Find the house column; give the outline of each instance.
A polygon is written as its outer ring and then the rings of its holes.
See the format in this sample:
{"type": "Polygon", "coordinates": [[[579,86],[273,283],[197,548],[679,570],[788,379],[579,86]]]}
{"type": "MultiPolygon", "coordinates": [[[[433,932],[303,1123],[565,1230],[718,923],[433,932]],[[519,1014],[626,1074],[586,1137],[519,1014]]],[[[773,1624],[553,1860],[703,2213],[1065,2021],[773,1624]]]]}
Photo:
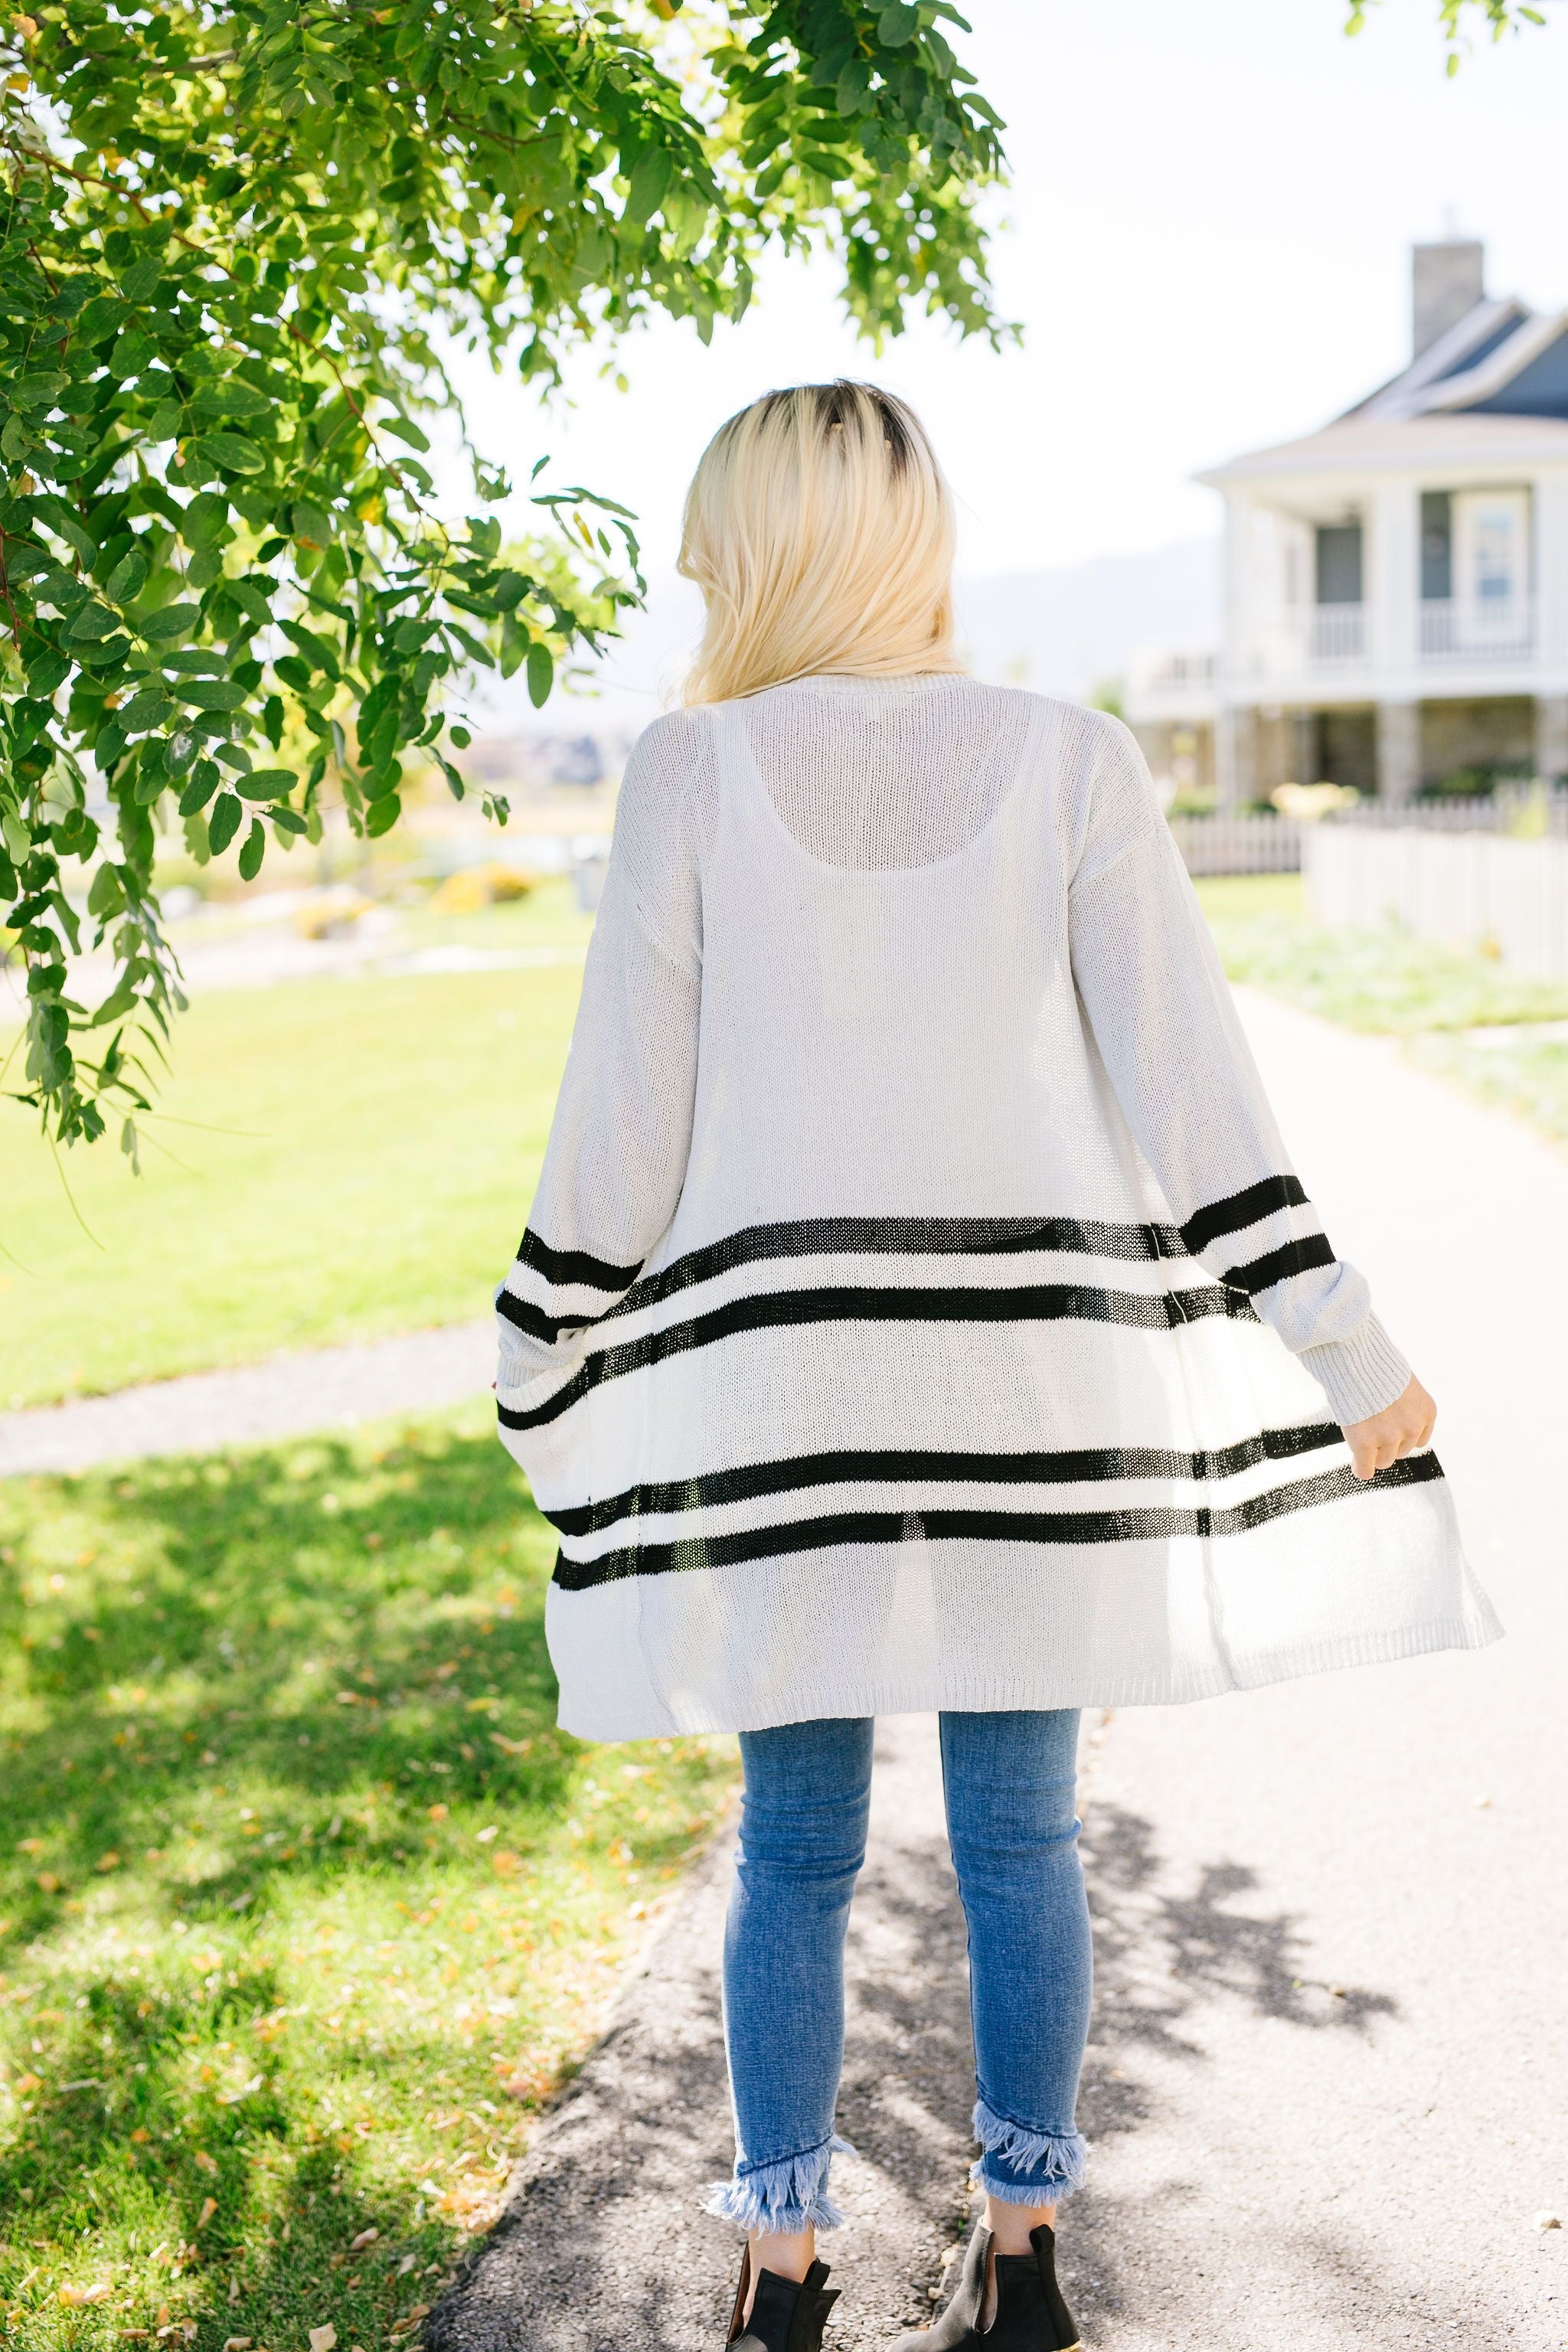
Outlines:
{"type": "Polygon", "coordinates": [[[1538,658],[1561,677],[1568,662],[1568,472],[1559,470],[1538,475],[1532,484],[1531,509],[1538,658]]]}
{"type": "Polygon", "coordinates": [[[1379,701],[1375,714],[1377,788],[1380,799],[1393,803],[1409,800],[1421,782],[1421,714],[1419,702],[1406,701],[1379,701]]]}
{"type": "Polygon", "coordinates": [[[1537,775],[1552,782],[1568,782],[1568,693],[1538,697],[1535,705],[1535,767],[1537,775]]]}
{"type": "Polygon", "coordinates": [[[1220,709],[1215,724],[1215,774],[1217,808],[1231,814],[1256,796],[1258,770],[1258,713],[1255,708],[1226,705],[1220,709]]]}
{"type": "Polygon", "coordinates": [[[1419,564],[1420,557],[1418,490],[1413,482],[1398,479],[1378,485],[1371,500],[1371,557],[1369,591],[1369,648],[1374,664],[1381,672],[1406,673],[1417,660],[1419,564]]]}

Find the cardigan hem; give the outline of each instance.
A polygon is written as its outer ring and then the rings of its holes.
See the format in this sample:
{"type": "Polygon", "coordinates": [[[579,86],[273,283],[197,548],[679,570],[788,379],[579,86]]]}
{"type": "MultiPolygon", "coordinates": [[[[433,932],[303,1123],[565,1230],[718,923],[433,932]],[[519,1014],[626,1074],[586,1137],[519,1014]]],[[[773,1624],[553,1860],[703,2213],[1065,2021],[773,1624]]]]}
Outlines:
{"type": "Polygon", "coordinates": [[[1234,1662],[1236,1671],[1228,1675],[1217,1663],[1205,1671],[1055,1680],[1045,1673],[951,1683],[936,1677],[835,1690],[800,1690],[744,1709],[671,1708],[650,1706],[629,1726],[623,1716],[613,1730],[590,1709],[562,1705],[559,1726],[575,1737],[608,1744],[646,1738],[757,1731],[799,1721],[934,1712],[1035,1711],[1182,1705],[1311,1675],[1454,1650],[1478,1650],[1500,1638],[1505,1629],[1483,1594],[1475,1591],[1469,1613],[1358,1636],[1315,1643],[1234,1662]]]}

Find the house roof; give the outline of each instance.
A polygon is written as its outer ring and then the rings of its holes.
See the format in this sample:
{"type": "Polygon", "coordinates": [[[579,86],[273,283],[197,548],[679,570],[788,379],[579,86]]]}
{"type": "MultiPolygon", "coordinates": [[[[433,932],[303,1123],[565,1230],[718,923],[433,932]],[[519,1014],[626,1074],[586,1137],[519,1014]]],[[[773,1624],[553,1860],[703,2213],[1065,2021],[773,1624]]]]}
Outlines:
{"type": "Polygon", "coordinates": [[[1244,455],[1197,477],[1211,486],[1268,475],[1468,463],[1494,457],[1515,460],[1568,457],[1568,310],[1534,315],[1521,299],[1483,298],[1393,378],[1321,430],[1299,440],[1244,455]]]}
{"type": "Polygon", "coordinates": [[[1216,488],[1254,478],[1470,466],[1498,461],[1521,465],[1543,459],[1568,461],[1568,418],[1490,412],[1437,410],[1412,416],[1373,415],[1363,408],[1303,438],[1247,453],[1195,477],[1199,481],[1216,488]]]}

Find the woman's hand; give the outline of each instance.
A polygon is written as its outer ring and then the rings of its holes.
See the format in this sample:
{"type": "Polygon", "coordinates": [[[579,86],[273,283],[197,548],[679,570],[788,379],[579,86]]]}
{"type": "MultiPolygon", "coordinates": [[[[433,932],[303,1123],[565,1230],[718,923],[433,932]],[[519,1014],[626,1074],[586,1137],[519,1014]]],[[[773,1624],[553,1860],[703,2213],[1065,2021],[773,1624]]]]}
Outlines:
{"type": "Polygon", "coordinates": [[[1377,1414],[1344,1427],[1344,1436],[1350,1448],[1353,1475],[1363,1480],[1429,1442],[1436,1416],[1436,1403],[1418,1381],[1413,1377],[1400,1397],[1377,1414]]]}

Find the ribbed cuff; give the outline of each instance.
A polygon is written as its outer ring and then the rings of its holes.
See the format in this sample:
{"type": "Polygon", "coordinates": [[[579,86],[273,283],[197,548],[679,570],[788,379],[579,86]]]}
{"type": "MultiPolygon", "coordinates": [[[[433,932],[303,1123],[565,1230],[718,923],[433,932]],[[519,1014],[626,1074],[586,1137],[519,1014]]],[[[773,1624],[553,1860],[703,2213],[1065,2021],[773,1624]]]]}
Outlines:
{"type": "Polygon", "coordinates": [[[1369,1314],[1353,1339],[1325,1343],[1302,1350],[1299,1360],[1322,1387],[1337,1423],[1343,1428],[1373,1416],[1396,1401],[1413,1378],[1411,1367],[1389,1338],[1375,1316],[1369,1314]]]}

